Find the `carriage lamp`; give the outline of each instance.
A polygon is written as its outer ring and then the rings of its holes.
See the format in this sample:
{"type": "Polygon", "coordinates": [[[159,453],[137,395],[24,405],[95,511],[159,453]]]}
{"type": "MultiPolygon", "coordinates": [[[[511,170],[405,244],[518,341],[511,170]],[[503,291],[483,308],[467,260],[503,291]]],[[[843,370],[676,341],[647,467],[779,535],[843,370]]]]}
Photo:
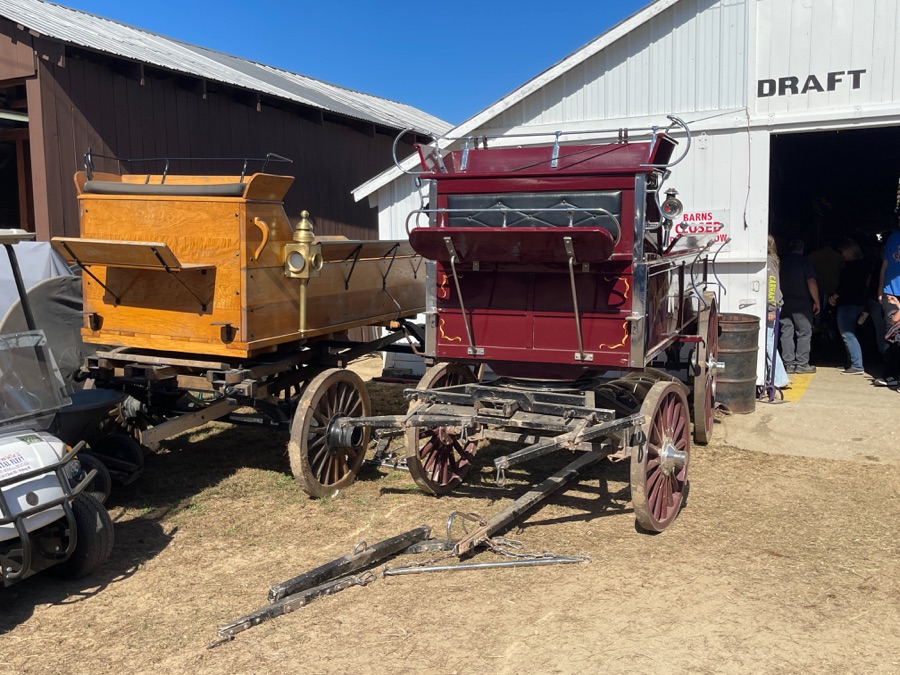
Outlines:
{"type": "Polygon", "coordinates": [[[284,273],[288,278],[307,279],[319,276],[323,265],[323,260],[320,243],[316,243],[313,225],[308,212],[304,210],[294,232],[294,243],[286,244],[284,248],[284,273]]]}
{"type": "Polygon", "coordinates": [[[661,207],[662,213],[664,217],[672,221],[683,213],[683,204],[677,197],[677,191],[671,188],[666,191],[666,199],[662,202],[661,207]]]}

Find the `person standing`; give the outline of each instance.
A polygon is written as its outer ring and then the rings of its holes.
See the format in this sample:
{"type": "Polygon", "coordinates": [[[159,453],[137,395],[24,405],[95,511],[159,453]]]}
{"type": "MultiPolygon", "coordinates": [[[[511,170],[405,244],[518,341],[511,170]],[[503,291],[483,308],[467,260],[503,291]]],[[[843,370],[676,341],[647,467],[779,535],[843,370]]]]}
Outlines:
{"type": "Polygon", "coordinates": [[[866,291],[869,281],[869,267],[859,246],[849,238],[841,241],[837,247],[844,261],[844,267],[841,272],[836,290],[828,298],[828,303],[836,309],[836,318],[837,326],[847,353],[849,365],[840,372],[844,374],[864,374],[862,351],[855,333],[859,317],[866,303],[866,291]]]}
{"type": "Polygon", "coordinates": [[[775,239],[769,234],[767,253],[767,309],[766,332],[766,384],[781,389],[786,387],[791,383],[776,344],[776,338],[780,308],[783,306],[783,296],[780,285],[779,259],[775,239]]]}
{"type": "Polygon", "coordinates": [[[884,354],[885,368],[883,377],[873,381],[878,386],[887,386],[895,388],[900,384],[900,231],[895,231],[888,236],[884,247],[882,264],[879,277],[880,300],[883,308],[887,326],[886,333],[886,349],[884,354]]]}
{"type": "Polygon", "coordinates": [[[782,354],[787,372],[802,374],[816,372],[816,367],[809,364],[813,320],[820,310],[819,292],[814,269],[808,258],[803,255],[804,249],[803,240],[793,239],[789,244],[789,253],[781,260],[780,271],[780,279],[784,302],[780,321],[782,354]]]}

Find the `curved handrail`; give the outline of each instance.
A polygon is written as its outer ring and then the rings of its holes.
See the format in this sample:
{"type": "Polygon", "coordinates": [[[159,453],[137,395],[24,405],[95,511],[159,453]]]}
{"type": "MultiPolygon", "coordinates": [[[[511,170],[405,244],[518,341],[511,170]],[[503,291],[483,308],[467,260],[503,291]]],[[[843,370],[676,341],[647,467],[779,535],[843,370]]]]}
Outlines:
{"type": "MultiPolygon", "coordinates": [[[[417,171],[409,171],[403,168],[397,157],[397,147],[400,140],[402,138],[407,134],[417,130],[413,127],[407,127],[398,134],[395,138],[392,145],[392,156],[394,164],[398,170],[405,174],[415,176],[419,176],[429,172],[427,170],[417,171]]],[[[437,139],[436,137],[432,136],[436,143],[437,139]]]]}

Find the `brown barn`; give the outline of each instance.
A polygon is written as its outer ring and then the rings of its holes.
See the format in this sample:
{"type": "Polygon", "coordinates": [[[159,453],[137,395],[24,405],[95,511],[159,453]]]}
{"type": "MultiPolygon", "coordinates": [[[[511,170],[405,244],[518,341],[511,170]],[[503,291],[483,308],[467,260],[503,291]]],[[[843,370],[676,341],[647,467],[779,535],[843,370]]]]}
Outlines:
{"type": "MultiPolygon", "coordinates": [[[[0,0],[0,227],[21,227],[36,232],[41,241],[57,235],[79,236],[73,173],[83,167],[85,152],[91,148],[96,170],[129,173],[163,172],[163,162],[135,162],[147,158],[191,158],[170,161],[171,173],[239,174],[244,166],[241,161],[197,161],[201,158],[260,158],[271,152],[293,159],[293,164],[270,165],[268,171],[297,177],[284,206],[292,219],[304,208],[313,214],[319,234],[342,234],[352,238],[377,238],[377,214],[364,203],[354,203],[350,190],[392,164],[392,143],[399,130],[410,128],[422,137],[446,131],[450,125],[412,107],[185,43],[42,0],[0,0]]],[[[247,172],[259,171],[263,164],[251,161],[247,172]]]]}

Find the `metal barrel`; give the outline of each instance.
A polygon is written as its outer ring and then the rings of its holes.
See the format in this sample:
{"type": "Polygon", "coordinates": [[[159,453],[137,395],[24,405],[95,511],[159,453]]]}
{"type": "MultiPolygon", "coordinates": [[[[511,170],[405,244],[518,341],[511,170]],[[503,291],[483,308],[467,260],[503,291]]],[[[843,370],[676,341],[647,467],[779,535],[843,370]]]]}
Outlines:
{"type": "Polygon", "coordinates": [[[756,396],[757,366],[760,318],[753,315],[734,313],[724,313],[719,316],[720,333],[718,347],[718,360],[724,364],[724,369],[717,375],[716,402],[727,407],[732,413],[750,413],[755,410],[756,396]]]}

